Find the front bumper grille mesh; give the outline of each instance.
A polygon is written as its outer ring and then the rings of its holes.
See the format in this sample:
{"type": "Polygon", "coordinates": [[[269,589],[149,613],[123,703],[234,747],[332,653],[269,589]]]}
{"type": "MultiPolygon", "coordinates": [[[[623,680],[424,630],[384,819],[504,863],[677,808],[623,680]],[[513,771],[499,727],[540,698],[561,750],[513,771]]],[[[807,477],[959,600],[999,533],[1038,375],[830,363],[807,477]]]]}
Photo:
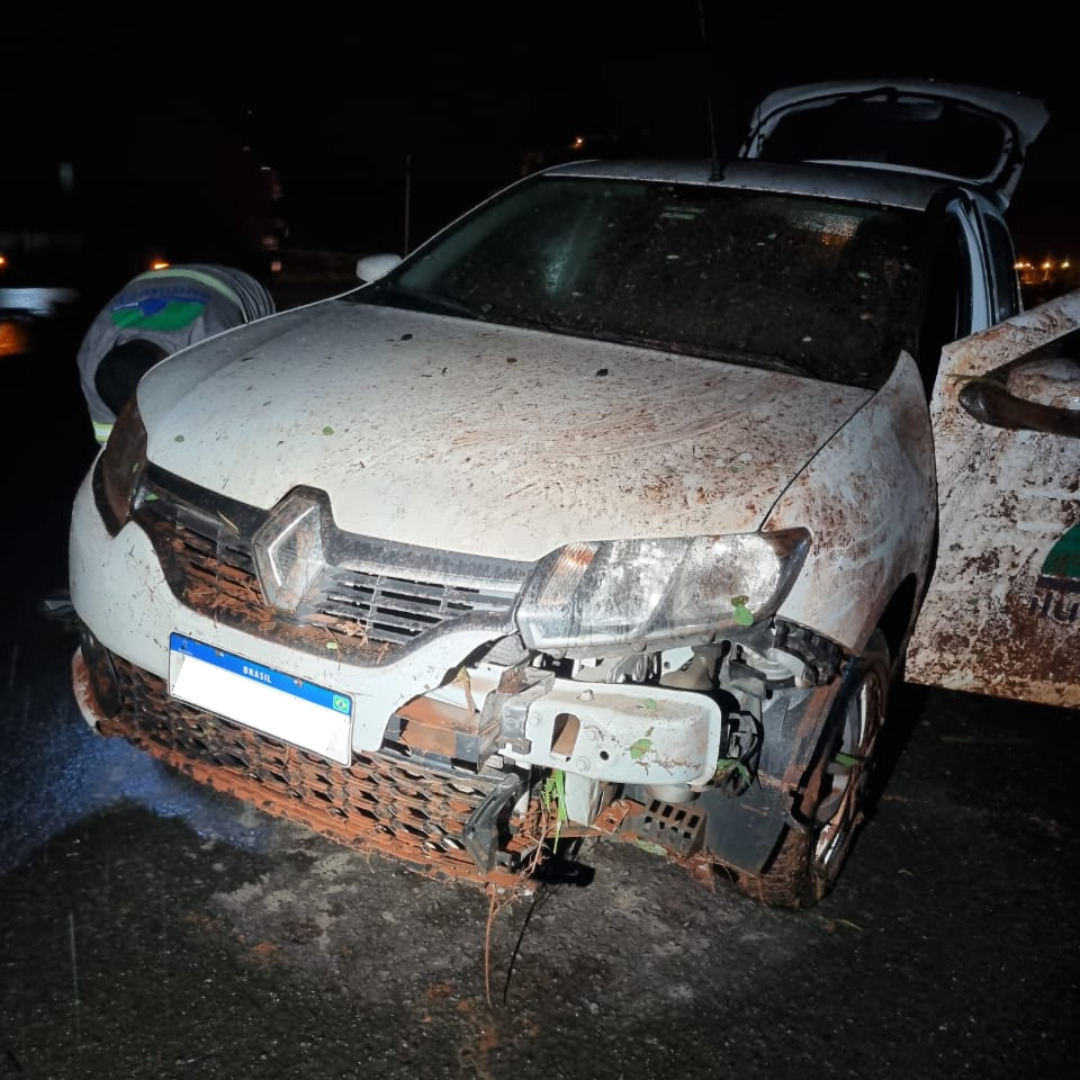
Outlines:
{"type": "Polygon", "coordinates": [[[103,734],[124,738],[196,780],[275,815],[293,820],[332,840],[358,850],[385,854],[433,877],[454,877],[513,887],[521,885],[520,871],[532,849],[526,820],[506,822],[505,864],[484,875],[465,850],[461,835],[471,815],[497,783],[498,777],[450,775],[383,754],[354,754],[351,766],[345,767],[183,703],[169,696],[163,680],[113,655],[121,706],[117,715],[98,724],[103,734]]]}

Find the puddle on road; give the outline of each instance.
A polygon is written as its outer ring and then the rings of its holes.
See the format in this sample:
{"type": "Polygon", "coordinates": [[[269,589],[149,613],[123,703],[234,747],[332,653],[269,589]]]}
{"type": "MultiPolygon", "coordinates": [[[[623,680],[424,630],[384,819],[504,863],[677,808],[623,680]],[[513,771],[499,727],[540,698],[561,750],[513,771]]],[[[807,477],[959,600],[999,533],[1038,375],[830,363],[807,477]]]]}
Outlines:
{"type": "Polygon", "coordinates": [[[197,835],[255,853],[269,849],[273,823],[245,806],[185,778],[120,739],[103,738],[90,731],[55,677],[11,689],[0,697],[0,736],[4,740],[6,760],[0,771],[0,875],[16,867],[55,836],[93,814],[126,802],[135,803],[161,817],[182,819],[197,835]]]}

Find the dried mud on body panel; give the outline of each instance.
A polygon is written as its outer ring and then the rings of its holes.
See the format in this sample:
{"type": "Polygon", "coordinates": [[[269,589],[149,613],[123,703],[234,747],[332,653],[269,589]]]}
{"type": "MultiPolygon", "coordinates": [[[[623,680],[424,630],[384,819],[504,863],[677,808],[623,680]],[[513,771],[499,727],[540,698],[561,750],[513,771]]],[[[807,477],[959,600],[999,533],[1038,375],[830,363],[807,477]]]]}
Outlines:
{"type": "Polygon", "coordinates": [[[1080,520],[1080,443],[1076,439],[1028,430],[1012,430],[981,423],[962,407],[959,396],[966,386],[1004,366],[1021,362],[1025,354],[1049,348],[1080,323],[1080,295],[1074,292],[945,349],[932,405],[936,445],[940,515],[940,542],[934,575],[907,654],[906,675],[912,682],[1067,707],[1080,705],[1078,615],[1080,596],[1064,582],[1043,573],[1051,554],[1080,520]]]}

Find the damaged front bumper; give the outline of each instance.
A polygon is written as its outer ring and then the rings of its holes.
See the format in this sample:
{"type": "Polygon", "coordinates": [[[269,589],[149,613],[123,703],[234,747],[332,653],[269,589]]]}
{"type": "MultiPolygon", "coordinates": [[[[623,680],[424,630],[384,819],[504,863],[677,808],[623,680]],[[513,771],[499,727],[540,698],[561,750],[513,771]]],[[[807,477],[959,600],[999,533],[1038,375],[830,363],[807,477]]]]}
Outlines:
{"type": "Polygon", "coordinates": [[[560,815],[562,835],[610,832],[633,807],[604,815],[622,789],[632,786],[668,802],[705,785],[713,776],[725,723],[718,703],[700,694],[637,686],[585,686],[530,667],[502,668],[487,664],[461,669],[456,680],[430,694],[411,700],[392,714],[378,749],[354,747],[345,765],[187,703],[171,695],[167,675],[157,675],[105,648],[87,629],[72,664],[76,699],[84,717],[99,733],[123,736],[202,781],[296,819],[353,846],[369,846],[422,864],[455,853],[446,869],[460,876],[515,874],[544,841],[535,777],[556,769],[562,774],[560,815]],[[452,790],[448,822],[437,825],[430,792],[452,790]],[[385,781],[371,786],[370,772],[406,779],[404,792],[385,781]],[[395,827],[421,842],[416,851],[395,841],[395,827]]]}

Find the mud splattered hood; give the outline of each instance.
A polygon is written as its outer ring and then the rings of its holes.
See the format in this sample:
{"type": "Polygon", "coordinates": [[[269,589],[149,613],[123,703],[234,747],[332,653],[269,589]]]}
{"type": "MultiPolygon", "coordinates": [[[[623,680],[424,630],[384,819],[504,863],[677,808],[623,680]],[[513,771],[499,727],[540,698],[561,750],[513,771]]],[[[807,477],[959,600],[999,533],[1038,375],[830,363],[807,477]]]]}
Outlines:
{"type": "Polygon", "coordinates": [[[515,559],[534,559],[571,540],[741,532],[757,528],[774,500],[826,440],[871,396],[870,392],[747,367],[440,316],[332,300],[267,319],[194,346],[158,366],[141,383],[139,397],[152,462],[206,488],[269,509],[297,484],[326,490],[338,526],[356,533],[433,547],[515,559]]]}

